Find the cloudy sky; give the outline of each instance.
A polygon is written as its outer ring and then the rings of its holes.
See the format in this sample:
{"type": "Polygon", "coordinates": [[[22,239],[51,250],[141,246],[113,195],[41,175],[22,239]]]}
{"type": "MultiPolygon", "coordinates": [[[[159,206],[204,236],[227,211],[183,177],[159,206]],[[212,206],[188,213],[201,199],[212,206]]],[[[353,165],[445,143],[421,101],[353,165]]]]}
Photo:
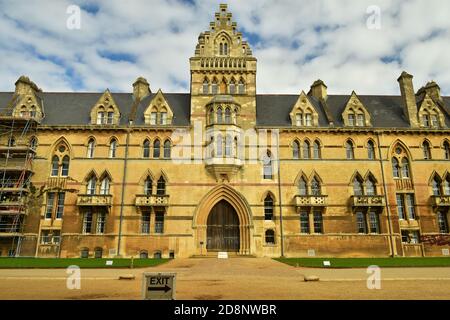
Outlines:
{"type": "MultiPolygon", "coordinates": [[[[403,69],[413,74],[416,90],[433,78],[440,86],[443,93],[450,96],[450,1],[444,0],[333,0],[311,1],[287,0],[227,0],[228,5],[239,28],[249,42],[258,61],[258,93],[297,93],[303,90],[307,91],[314,80],[321,78],[328,86],[329,93],[349,93],[353,90],[361,94],[399,94],[397,79],[403,69]]],[[[164,92],[189,92],[189,58],[193,55],[199,33],[207,30],[221,1],[203,0],[141,0],[76,1],[58,0],[24,1],[0,0],[0,91],[14,91],[14,81],[22,74],[27,75],[45,91],[102,91],[107,88],[113,91],[130,92],[132,83],[139,75],[147,78],[154,92],[160,87],[164,92]],[[71,5],[77,5],[81,10],[80,28],[67,28],[67,22],[74,27],[71,5]]]]}

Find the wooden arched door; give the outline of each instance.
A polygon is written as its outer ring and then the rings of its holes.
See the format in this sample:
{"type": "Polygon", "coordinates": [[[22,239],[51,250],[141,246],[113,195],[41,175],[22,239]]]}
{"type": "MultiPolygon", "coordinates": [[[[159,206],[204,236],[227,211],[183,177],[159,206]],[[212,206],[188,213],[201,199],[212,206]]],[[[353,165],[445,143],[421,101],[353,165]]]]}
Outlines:
{"type": "Polygon", "coordinates": [[[234,207],[226,201],[221,199],[212,209],[208,217],[207,224],[207,250],[212,251],[239,251],[240,245],[239,219],[234,207]]]}

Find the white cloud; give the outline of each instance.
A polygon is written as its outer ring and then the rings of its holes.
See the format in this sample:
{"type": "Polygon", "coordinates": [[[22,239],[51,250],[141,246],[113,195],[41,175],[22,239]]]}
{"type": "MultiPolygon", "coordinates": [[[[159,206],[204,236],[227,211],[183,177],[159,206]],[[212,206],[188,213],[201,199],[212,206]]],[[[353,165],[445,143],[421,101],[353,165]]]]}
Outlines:
{"type": "MultiPolygon", "coordinates": [[[[274,1],[264,0],[231,1],[227,2],[235,20],[251,41],[254,56],[258,57],[258,93],[297,93],[303,90],[307,91],[314,80],[321,78],[328,86],[330,93],[349,93],[354,90],[361,94],[400,94],[396,80],[402,69],[414,74],[416,89],[432,79],[438,82],[444,94],[450,94],[450,60],[447,56],[450,49],[450,2],[443,0],[413,0],[406,2],[398,0],[340,0],[304,1],[292,0],[274,1]],[[381,30],[371,30],[366,27],[367,7],[375,4],[381,8],[381,30]]],[[[75,1],[37,0],[23,2],[0,0],[0,91],[12,91],[17,78],[23,74],[27,75],[46,91],[102,91],[108,87],[114,91],[131,91],[131,84],[139,76],[147,77],[154,92],[159,88],[166,92],[189,92],[189,59],[193,54],[199,33],[208,29],[209,24],[218,8],[218,1],[196,1],[195,5],[179,0],[121,1],[117,0],[94,3],[86,0],[75,1]],[[80,31],[66,29],[67,7],[74,3],[84,8],[97,8],[82,11],[80,31]]]]}

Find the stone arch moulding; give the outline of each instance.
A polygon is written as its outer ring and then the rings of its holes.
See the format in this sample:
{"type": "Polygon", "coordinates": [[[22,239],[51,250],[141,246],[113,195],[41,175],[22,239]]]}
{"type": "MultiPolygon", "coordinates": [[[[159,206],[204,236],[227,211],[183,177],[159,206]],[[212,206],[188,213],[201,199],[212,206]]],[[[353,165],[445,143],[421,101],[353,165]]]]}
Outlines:
{"type": "Polygon", "coordinates": [[[207,220],[210,213],[215,204],[222,200],[227,201],[235,210],[239,218],[240,238],[240,244],[239,255],[246,255],[251,254],[252,246],[253,219],[250,207],[247,201],[241,194],[231,187],[222,183],[209,191],[200,202],[194,213],[193,221],[194,237],[196,252],[199,255],[202,249],[200,243],[203,242],[203,253],[206,249],[207,227],[207,220]]]}

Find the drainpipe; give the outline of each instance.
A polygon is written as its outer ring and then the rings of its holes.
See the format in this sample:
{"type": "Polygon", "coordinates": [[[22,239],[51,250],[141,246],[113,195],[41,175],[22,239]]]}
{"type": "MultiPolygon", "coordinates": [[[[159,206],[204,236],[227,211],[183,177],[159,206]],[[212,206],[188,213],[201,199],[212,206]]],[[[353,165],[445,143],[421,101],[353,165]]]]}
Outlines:
{"type": "Polygon", "coordinates": [[[126,177],[127,171],[128,153],[129,145],[130,133],[130,129],[128,126],[127,131],[126,142],[125,147],[124,166],[122,184],[121,200],[120,211],[119,228],[118,239],[117,252],[117,256],[120,256],[120,250],[122,231],[123,217],[124,201],[125,193],[126,177]]]}
{"type": "Polygon", "coordinates": [[[385,200],[385,204],[387,212],[388,224],[389,240],[391,252],[391,257],[397,256],[394,244],[395,237],[394,239],[393,235],[391,213],[388,201],[388,195],[385,176],[384,171],[383,160],[381,150],[380,140],[379,136],[380,132],[374,132],[376,133],[378,149],[379,159],[381,169],[382,179],[383,188],[385,200]]]}
{"type": "Polygon", "coordinates": [[[281,242],[280,240],[281,250],[281,257],[284,257],[284,243],[283,222],[282,207],[282,203],[281,196],[282,198],[281,188],[280,157],[280,149],[279,144],[280,146],[279,135],[279,131],[277,131],[277,156],[278,154],[277,165],[278,185],[278,195],[279,201],[280,221],[280,236],[281,242]]]}

